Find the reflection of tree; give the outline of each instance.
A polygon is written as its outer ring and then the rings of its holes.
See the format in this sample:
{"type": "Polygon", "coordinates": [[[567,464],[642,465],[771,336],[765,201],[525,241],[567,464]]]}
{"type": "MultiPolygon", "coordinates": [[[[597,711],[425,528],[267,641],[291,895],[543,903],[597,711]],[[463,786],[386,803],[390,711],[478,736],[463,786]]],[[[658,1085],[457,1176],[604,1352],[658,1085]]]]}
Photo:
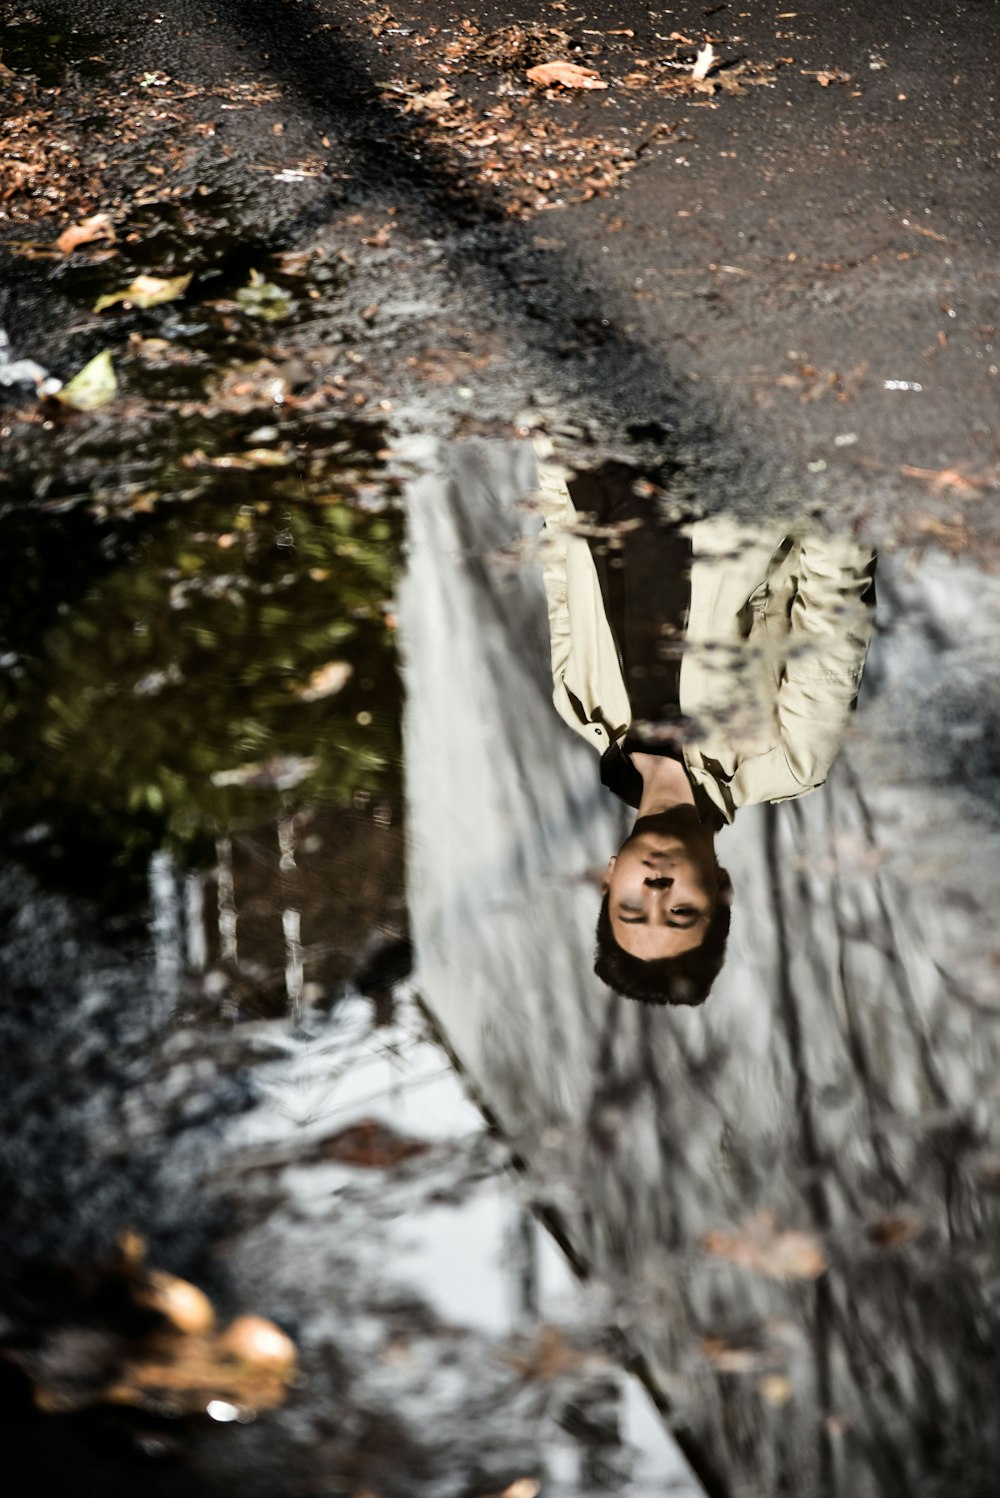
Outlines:
{"type": "Polygon", "coordinates": [[[46,823],[45,849],[92,868],[102,847],[127,878],[144,868],[148,852],[165,838],[176,846],[207,845],[216,830],[257,822],[276,813],[278,788],[307,784],[307,798],[348,805],[355,790],[391,792],[397,778],[399,693],[388,604],[398,559],[400,518],[394,510],[373,513],[346,503],[253,502],[236,505],[201,500],[90,533],[94,566],[46,586],[29,568],[20,588],[15,580],[6,608],[15,616],[22,607],[39,622],[32,638],[20,631],[21,663],[7,686],[1,766],[6,828],[15,833],[46,823]],[[310,677],[334,660],[352,668],[343,689],[324,697],[309,689],[310,677]],[[79,599],[65,616],[44,617],[47,602],[60,588],[79,599]],[[116,548],[116,564],[109,569],[100,552],[116,548]]]}
{"type": "Polygon", "coordinates": [[[740,1055],[751,1036],[671,1023],[648,1011],[631,1013],[612,999],[596,1055],[592,1093],[576,1176],[586,1182],[586,1203],[570,1235],[577,1251],[616,1286],[636,1340],[664,1385],[677,1390],[703,1444],[720,1455],[730,1485],[754,1478],[754,1491],[958,1494],[963,1467],[988,1471],[1000,1452],[995,1400],[1000,1324],[993,1298],[997,1205],[975,1180],[976,1161],[990,1137],[968,1112],[967,1081],[948,1087],[959,1027],[929,1000],[913,940],[888,880],[837,867],[824,877],[794,854],[795,848],[829,846],[858,813],[859,789],[845,776],[809,806],[761,811],[760,887],[773,946],[767,961],[769,999],[753,985],[769,1035],[766,1057],[740,1055]],[[815,1282],[785,1283],[710,1262],[699,1248],[705,1229],[728,1221],[738,1231],[765,1205],[784,1223],[811,1230],[827,1246],[832,1268],[815,1282]],[[768,1372],[788,1375],[778,1411],[769,1407],[768,1372]]]}

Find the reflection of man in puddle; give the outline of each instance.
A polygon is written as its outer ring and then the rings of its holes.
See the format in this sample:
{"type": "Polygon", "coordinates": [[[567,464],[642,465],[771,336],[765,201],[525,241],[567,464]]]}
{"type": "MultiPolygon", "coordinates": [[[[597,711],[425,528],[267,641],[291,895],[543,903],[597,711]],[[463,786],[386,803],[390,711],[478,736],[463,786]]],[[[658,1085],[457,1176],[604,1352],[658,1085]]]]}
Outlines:
{"type": "Polygon", "coordinates": [[[865,547],[811,530],[783,536],[722,517],[691,523],[666,523],[624,470],[578,476],[569,492],[560,469],[542,464],[539,491],[546,522],[543,567],[548,599],[555,703],[564,719],[601,753],[601,781],[639,812],[633,831],[607,866],[597,933],[597,974],[621,994],[653,1002],[700,1003],[705,999],[724,960],[732,887],[715,854],[715,834],[743,805],[797,798],[823,783],[839,747],[859,686],[873,623],[875,554],[865,547]]]}

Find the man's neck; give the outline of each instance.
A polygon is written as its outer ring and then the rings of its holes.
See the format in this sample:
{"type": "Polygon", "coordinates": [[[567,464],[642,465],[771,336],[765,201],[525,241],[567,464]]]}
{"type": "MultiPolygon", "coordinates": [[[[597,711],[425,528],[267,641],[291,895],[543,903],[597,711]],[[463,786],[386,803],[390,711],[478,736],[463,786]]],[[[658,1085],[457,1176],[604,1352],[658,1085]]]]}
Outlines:
{"type": "Polygon", "coordinates": [[[631,755],[632,762],[642,778],[643,788],[638,809],[638,817],[654,815],[684,805],[693,805],[695,800],[693,787],[683,762],[668,756],[653,755],[639,752],[631,755]]]}

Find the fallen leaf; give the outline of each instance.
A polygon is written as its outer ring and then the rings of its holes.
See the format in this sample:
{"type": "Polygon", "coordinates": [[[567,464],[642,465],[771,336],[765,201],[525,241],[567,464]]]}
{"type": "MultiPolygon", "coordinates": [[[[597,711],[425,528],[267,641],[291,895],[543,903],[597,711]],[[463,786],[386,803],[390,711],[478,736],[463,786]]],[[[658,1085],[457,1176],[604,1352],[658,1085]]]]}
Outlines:
{"type": "Polygon", "coordinates": [[[702,1242],[704,1249],[713,1256],[723,1258],[755,1272],[773,1278],[794,1278],[815,1279],[826,1271],[827,1261],[819,1241],[812,1233],[794,1230],[784,1231],[777,1229],[773,1212],[764,1211],[749,1219],[737,1233],[714,1231],[704,1235],[702,1242]]]}
{"type": "Polygon", "coordinates": [[[187,291],[192,279],[192,272],[175,278],[163,279],[148,275],[139,275],[124,290],[100,296],[92,310],[97,313],[119,304],[135,307],[143,310],[178,299],[187,291]]]}
{"type": "Polygon", "coordinates": [[[710,1336],[701,1340],[700,1349],[703,1356],[720,1372],[741,1374],[756,1372],[767,1359],[756,1346],[743,1346],[718,1336],[710,1336]]]}
{"type": "Polygon", "coordinates": [[[252,317],[266,321],[277,321],[288,315],[292,306],[292,300],[288,293],[273,283],[269,282],[256,270],[251,270],[249,284],[236,292],[236,300],[243,312],[252,317]]]}
{"type": "Polygon", "coordinates": [[[426,1153],[430,1147],[426,1142],[399,1134],[378,1120],[363,1120],[317,1142],[309,1157],[369,1169],[384,1169],[426,1153]]]}
{"type": "Polygon", "coordinates": [[[109,215],[104,213],[95,215],[69,227],[55,240],[55,247],[66,256],[79,246],[99,240],[115,241],[116,237],[115,231],[109,215]]]}
{"type": "Polygon", "coordinates": [[[846,84],[851,81],[851,75],[841,69],[817,70],[802,70],[803,76],[813,76],[822,87],[827,88],[832,83],[846,84]]]}
{"type": "Polygon", "coordinates": [[[873,1242],[880,1248],[891,1249],[909,1241],[921,1231],[921,1222],[911,1215],[900,1214],[895,1216],[889,1215],[877,1218],[868,1225],[868,1233],[873,1242]]]}
{"type": "Polygon", "coordinates": [[[269,448],[260,447],[245,450],[239,457],[239,466],[250,467],[266,467],[275,468],[288,466],[294,462],[296,458],[295,452],[284,448],[269,448]]]}
{"type": "Polygon", "coordinates": [[[559,85],[573,89],[607,89],[608,85],[595,70],[571,63],[560,61],[554,61],[535,66],[529,69],[526,76],[531,81],[543,86],[559,85]]]}
{"type": "Polygon", "coordinates": [[[331,661],[312,672],[306,685],[294,687],[295,695],[304,702],[312,702],[338,693],[345,687],[353,672],[353,668],[350,663],[343,661],[331,661]]]}
{"type": "Polygon", "coordinates": [[[313,259],[321,259],[325,258],[323,251],[315,246],[301,250],[290,250],[275,253],[274,258],[281,272],[286,275],[300,275],[307,269],[313,259]]]}
{"type": "Polygon", "coordinates": [[[932,537],[949,549],[959,552],[968,550],[971,544],[971,533],[960,516],[953,522],[943,522],[933,517],[918,517],[914,523],[914,529],[918,534],[932,537]]]}
{"type": "Polygon", "coordinates": [[[793,1391],[792,1384],[785,1374],[771,1374],[764,1377],[759,1381],[758,1386],[759,1391],[767,1403],[776,1408],[781,1408],[791,1399],[793,1391]]]}
{"type": "Polygon", "coordinates": [[[242,1315],[219,1333],[212,1304],[197,1286],[145,1263],[145,1243],[136,1233],[126,1233],[117,1260],[86,1264],[77,1273],[60,1277],[60,1320],[23,1347],[4,1349],[0,1355],[20,1368],[31,1382],[36,1406],[46,1412],[68,1414],[104,1404],[129,1406],[162,1414],[166,1406],[176,1414],[205,1412],[221,1421],[252,1417],[256,1411],[282,1405],[294,1375],[297,1348],[275,1323],[256,1315],[242,1315]]]}
{"type": "Polygon", "coordinates": [[[247,1365],[270,1366],[290,1372],[294,1366],[296,1356],[294,1344],[272,1321],[256,1315],[246,1314],[237,1318],[219,1338],[219,1351],[247,1365]]]}
{"type": "Polygon", "coordinates": [[[907,465],[901,465],[900,471],[904,476],[918,478],[930,483],[932,491],[937,494],[949,492],[970,498],[982,493],[991,487],[996,480],[983,476],[971,476],[963,473],[956,467],[934,470],[907,465]]]}
{"type": "Polygon", "coordinates": [[[698,52],[693,66],[691,75],[693,80],[698,81],[705,79],[717,60],[711,43],[706,43],[698,52]]]}
{"type": "Polygon", "coordinates": [[[145,1282],[134,1292],[138,1303],[162,1316],[178,1331],[185,1334],[208,1333],[214,1325],[215,1315],[208,1297],[199,1289],[190,1283],[160,1270],[150,1269],[146,1271],[145,1282]]]}
{"type": "Polygon", "coordinates": [[[546,1324],[541,1327],[534,1345],[524,1354],[510,1354],[505,1359],[524,1379],[548,1381],[568,1372],[576,1372],[585,1366],[590,1360],[587,1355],[570,1346],[560,1329],[552,1324],[546,1324]]]}
{"type": "Polygon", "coordinates": [[[450,107],[450,101],[455,97],[454,90],[444,86],[419,94],[414,94],[409,97],[403,108],[403,113],[439,112],[450,107]]]}
{"type": "Polygon", "coordinates": [[[949,239],[937,232],[925,226],[915,225],[904,220],[905,226],[913,232],[917,233],[938,243],[947,244],[951,242],[949,239]]]}
{"type": "Polygon", "coordinates": [[[118,386],[110,351],[104,350],[92,359],[57,393],[55,399],[76,410],[87,411],[97,409],[113,399],[117,393],[118,386]]]}

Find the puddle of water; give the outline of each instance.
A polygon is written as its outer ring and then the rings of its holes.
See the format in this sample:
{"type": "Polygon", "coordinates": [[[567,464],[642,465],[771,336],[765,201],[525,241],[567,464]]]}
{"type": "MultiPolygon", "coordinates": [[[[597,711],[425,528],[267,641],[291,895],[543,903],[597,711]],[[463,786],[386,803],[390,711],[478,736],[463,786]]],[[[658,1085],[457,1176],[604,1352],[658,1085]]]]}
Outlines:
{"type": "Polygon", "coordinates": [[[0,26],[0,63],[15,73],[30,75],[44,88],[58,87],[73,73],[86,77],[101,77],[108,68],[107,49],[117,43],[107,34],[70,30],[54,31],[44,26],[33,24],[9,24],[0,26]]]}
{"type": "Polygon", "coordinates": [[[182,474],[194,497],[103,520],[82,511],[8,509],[0,519],[3,554],[21,561],[8,575],[0,622],[5,636],[2,770],[5,838],[37,866],[44,864],[93,896],[129,885],[143,889],[150,852],[163,845],[181,859],[198,856],[217,838],[304,803],[350,806],[356,796],[398,800],[398,700],[391,604],[401,538],[401,515],[383,493],[360,503],[354,490],[360,461],[374,477],[379,466],[370,453],[378,435],[342,425],[334,431],[341,464],[281,446],[278,428],[242,434],[253,458],[208,457],[182,474]],[[98,847],[109,870],[105,877],[93,868],[98,847]]]}
{"type": "MultiPolygon", "coordinates": [[[[984,934],[997,852],[953,786],[929,793],[922,747],[953,731],[942,719],[928,739],[937,655],[987,713],[999,594],[989,584],[883,568],[887,620],[824,788],[781,807],[742,802],[717,834],[735,894],[725,965],[703,1007],[670,1009],[619,998],[593,973],[598,872],[635,815],[602,784],[594,749],[555,712],[545,591],[534,554],[536,458],[526,442],[415,448],[403,515],[380,466],[381,433],[343,423],[322,437],[292,413],[264,422],[259,411],[213,424],[195,416],[155,469],[164,498],[128,510],[74,481],[0,515],[0,551],[21,559],[4,596],[3,828],[6,850],[42,882],[3,919],[18,938],[21,1024],[46,1023],[48,1068],[61,1077],[122,1007],[144,1036],[123,1062],[118,1049],[26,1147],[28,1156],[57,1124],[78,1142],[34,1174],[44,1218],[48,1173],[60,1170],[73,1222],[73,1182],[107,1181],[107,1221],[148,1220],[156,1242],[179,1182],[216,1214],[183,1267],[196,1277],[225,1270],[229,1293],[292,1331],[307,1376],[288,1406],[240,1429],[157,1429],[190,1473],[260,1492],[373,1491],[390,1498],[516,1494],[732,1494],[740,1491],[950,1495],[954,1472],[992,1470],[1000,1439],[991,1397],[996,1321],[995,970],[984,934]],[[148,1152],[149,1198],[120,1200],[136,1140],[148,1152]],[[81,935],[82,894],[130,917],[81,935]],[[941,864],[948,818],[966,861],[941,864]],[[404,982],[412,925],[417,971],[404,982]]],[[[741,655],[713,637],[702,652],[728,670],[741,655]]],[[[760,564],[770,578],[789,553],[771,541],[760,564]]]]}

